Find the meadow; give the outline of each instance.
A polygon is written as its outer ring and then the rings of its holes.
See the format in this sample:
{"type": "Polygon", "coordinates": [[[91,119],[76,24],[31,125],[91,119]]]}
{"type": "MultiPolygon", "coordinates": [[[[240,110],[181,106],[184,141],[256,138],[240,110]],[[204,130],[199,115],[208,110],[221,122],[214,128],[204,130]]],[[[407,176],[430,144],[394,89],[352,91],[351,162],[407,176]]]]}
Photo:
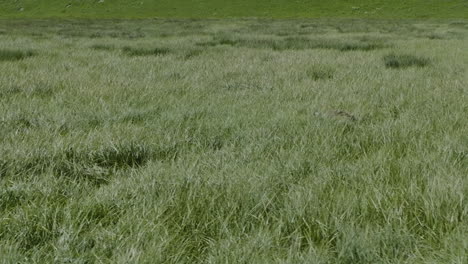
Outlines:
{"type": "Polygon", "coordinates": [[[432,19],[468,19],[468,2],[464,0],[331,0],[324,1],[320,0],[231,0],[227,1],[213,0],[82,0],[0,0],[0,18],[91,18],[95,19],[110,18],[118,19],[127,18],[197,18],[201,19],[214,18],[243,18],[247,17],[258,18],[315,18],[319,17],[326,18],[390,18],[397,19],[406,18],[413,19],[417,18],[432,19]]]}
{"type": "Polygon", "coordinates": [[[464,20],[268,19],[229,19],[55,20],[10,19],[0,21],[0,263],[340,263],[468,263],[468,21],[464,20]]]}

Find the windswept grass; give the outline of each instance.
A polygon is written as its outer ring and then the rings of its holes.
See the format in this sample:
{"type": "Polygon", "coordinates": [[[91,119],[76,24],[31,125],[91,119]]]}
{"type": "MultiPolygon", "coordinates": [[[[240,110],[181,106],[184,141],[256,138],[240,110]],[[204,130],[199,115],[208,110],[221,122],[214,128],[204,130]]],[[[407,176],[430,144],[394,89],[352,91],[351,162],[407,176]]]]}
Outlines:
{"type": "Polygon", "coordinates": [[[86,149],[80,150],[69,148],[56,153],[44,153],[40,152],[32,153],[32,155],[19,161],[11,160],[3,160],[3,172],[5,178],[21,178],[28,177],[29,174],[50,172],[57,177],[67,179],[71,181],[87,181],[97,185],[108,183],[111,179],[113,175],[117,174],[122,170],[144,166],[148,162],[154,160],[169,160],[175,158],[177,153],[167,148],[152,149],[151,147],[132,143],[108,146],[93,150],[86,149]]]}
{"type": "Polygon", "coordinates": [[[467,263],[468,227],[468,152],[467,47],[468,29],[463,21],[305,20],[274,20],[248,19],[212,20],[154,19],[133,21],[115,20],[90,21],[0,20],[1,44],[22,54],[33,49],[40,57],[0,62],[0,263],[431,263],[467,263]],[[444,38],[430,39],[431,33],[444,38]]]}

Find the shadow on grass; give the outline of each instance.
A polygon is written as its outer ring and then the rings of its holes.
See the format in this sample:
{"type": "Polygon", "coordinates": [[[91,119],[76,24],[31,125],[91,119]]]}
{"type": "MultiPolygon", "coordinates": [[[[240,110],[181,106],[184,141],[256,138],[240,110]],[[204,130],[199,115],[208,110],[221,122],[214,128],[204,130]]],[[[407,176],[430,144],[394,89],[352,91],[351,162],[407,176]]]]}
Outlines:
{"type": "Polygon", "coordinates": [[[101,51],[110,51],[115,49],[116,48],[112,45],[104,44],[96,44],[89,47],[92,48],[90,49],[101,51]]]}
{"type": "Polygon", "coordinates": [[[426,58],[416,56],[412,55],[402,54],[391,54],[384,57],[384,62],[386,67],[396,69],[400,68],[417,67],[425,67],[429,65],[430,64],[430,60],[426,58]]]}
{"type": "Polygon", "coordinates": [[[307,70],[306,73],[307,77],[315,81],[322,80],[332,79],[334,75],[334,70],[330,67],[326,67],[322,66],[320,67],[316,66],[307,70]]]}
{"type": "Polygon", "coordinates": [[[166,48],[155,48],[149,49],[143,48],[125,47],[121,49],[123,53],[128,56],[156,56],[165,55],[171,53],[171,50],[166,48]]]}
{"type": "Polygon", "coordinates": [[[108,183],[116,174],[127,169],[138,168],[143,166],[150,161],[168,161],[176,159],[179,151],[179,146],[175,145],[152,147],[144,144],[130,143],[122,143],[120,144],[107,146],[94,150],[84,149],[80,150],[73,148],[65,149],[54,154],[48,153],[34,153],[21,159],[8,159],[0,160],[0,171],[3,177],[22,177],[30,175],[52,172],[55,176],[69,180],[76,181],[86,181],[97,186],[108,183]]]}
{"type": "Polygon", "coordinates": [[[53,96],[55,92],[61,89],[62,85],[53,84],[46,82],[40,81],[35,83],[27,85],[22,85],[20,86],[14,85],[0,92],[0,98],[9,96],[17,94],[21,94],[23,96],[30,97],[34,97],[47,98],[53,96]]]}
{"type": "Polygon", "coordinates": [[[32,51],[29,50],[27,51],[16,50],[0,49],[0,62],[3,61],[16,61],[31,57],[36,55],[36,53],[32,51]]]}
{"type": "Polygon", "coordinates": [[[227,45],[232,46],[265,49],[272,49],[277,51],[292,50],[321,49],[330,49],[342,51],[369,51],[388,47],[388,46],[379,41],[375,41],[328,39],[323,38],[319,39],[312,39],[301,37],[292,37],[277,39],[243,38],[224,35],[219,36],[215,36],[214,40],[207,42],[198,43],[197,45],[207,47],[212,47],[222,45],[227,45]]]}

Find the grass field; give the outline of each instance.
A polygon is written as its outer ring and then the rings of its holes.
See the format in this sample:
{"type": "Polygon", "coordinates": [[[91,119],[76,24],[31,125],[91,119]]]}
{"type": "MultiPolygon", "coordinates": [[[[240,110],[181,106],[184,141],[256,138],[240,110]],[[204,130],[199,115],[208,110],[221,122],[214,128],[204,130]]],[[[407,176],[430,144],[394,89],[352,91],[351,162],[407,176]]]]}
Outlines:
{"type": "Polygon", "coordinates": [[[410,263],[468,263],[468,68],[468,20],[412,21],[347,19],[281,20],[236,19],[226,20],[172,20],[0,20],[0,263],[410,263]]]}
{"type": "Polygon", "coordinates": [[[286,18],[315,18],[319,17],[350,18],[445,18],[468,19],[468,2],[464,0],[331,0],[324,1],[320,0],[232,0],[226,1],[214,0],[84,0],[0,0],[0,18],[52,18],[146,18],[222,18],[243,17],[286,18]]]}

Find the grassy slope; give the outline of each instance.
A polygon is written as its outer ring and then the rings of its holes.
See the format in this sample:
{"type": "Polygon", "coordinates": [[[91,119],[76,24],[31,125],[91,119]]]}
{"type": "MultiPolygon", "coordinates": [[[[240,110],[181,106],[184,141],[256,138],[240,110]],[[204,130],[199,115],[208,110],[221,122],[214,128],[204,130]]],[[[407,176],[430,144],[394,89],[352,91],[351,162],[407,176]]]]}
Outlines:
{"type": "Polygon", "coordinates": [[[468,2],[463,0],[397,0],[389,1],[379,0],[375,1],[365,0],[361,1],[353,0],[308,1],[304,0],[293,1],[281,0],[262,1],[240,0],[229,1],[213,0],[200,0],[196,1],[182,0],[105,0],[102,4],[97,0],[66,1],[58,0],[20,0],[16,1],[0,0],[0,17],[8,18],[21,17],[69,17],[92,18],[138,18],[161,17],[198,18],[214,17],[218,18],[231,17],[344,17],[397,18],[468,18],[468,2]]]}

